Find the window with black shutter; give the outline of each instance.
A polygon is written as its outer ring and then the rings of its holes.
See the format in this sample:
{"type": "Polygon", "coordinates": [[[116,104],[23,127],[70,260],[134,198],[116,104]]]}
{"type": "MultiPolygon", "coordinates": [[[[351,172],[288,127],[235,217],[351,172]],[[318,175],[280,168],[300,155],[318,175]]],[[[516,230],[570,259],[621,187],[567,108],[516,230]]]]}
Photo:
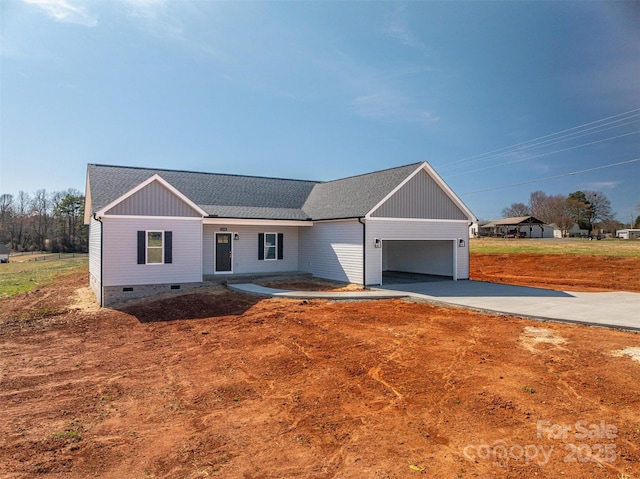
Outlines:
{"type": "Polygon", "coordinates": [[[258,233],[258,260],[282,260],[284,257],[284,237],[283,233],[258,233]]]}
{"type": "Polygon", "coordinates": [[[172,263],[172,231],[137,231],[137,264],[168,264],[172,263]]]}

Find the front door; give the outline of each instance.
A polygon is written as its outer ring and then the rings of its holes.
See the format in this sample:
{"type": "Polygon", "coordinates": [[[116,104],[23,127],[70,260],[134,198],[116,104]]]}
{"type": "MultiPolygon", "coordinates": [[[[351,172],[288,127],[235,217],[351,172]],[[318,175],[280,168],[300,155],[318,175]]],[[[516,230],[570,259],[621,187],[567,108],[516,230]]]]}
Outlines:
{"type": "Polygon", "coordinates": [[[216,256],[215,271],[216,273],[223,272],[232,272],[232,250],[231,233],[216,233],[216,256]]]}

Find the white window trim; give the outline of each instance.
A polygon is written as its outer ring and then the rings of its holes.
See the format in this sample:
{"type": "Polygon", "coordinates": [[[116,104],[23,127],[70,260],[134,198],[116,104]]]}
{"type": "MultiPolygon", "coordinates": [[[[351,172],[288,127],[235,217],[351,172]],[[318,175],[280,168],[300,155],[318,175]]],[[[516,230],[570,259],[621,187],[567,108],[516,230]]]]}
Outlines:
{"type": "Polygon", "coordinates": [[[277,261],[278,259],[278,233],[270,232],[265,232],[264,235],[264,261],[277,261]],[[274,246],[268,246],[267,245],[267,235],[274,235],[275,239],[274,246]],[[267,258],[267,252],[268,248],[272,248],[273,247],[274,249],[274,258],[267,258]]]}
{"type": "Polygon", "coordinates": [[[163,265],[165,258],[165,230],[146,230],[145,239],[145,265],[163,265]],[[154,262],[149,262],[148,258],[149,248],[156,249],[161,249],[161,262],[156,263],[154,262]],[[149,243],[149,233],[161,233],[162,239],[161,246],[149,246],[148,241],[149,243]]]}

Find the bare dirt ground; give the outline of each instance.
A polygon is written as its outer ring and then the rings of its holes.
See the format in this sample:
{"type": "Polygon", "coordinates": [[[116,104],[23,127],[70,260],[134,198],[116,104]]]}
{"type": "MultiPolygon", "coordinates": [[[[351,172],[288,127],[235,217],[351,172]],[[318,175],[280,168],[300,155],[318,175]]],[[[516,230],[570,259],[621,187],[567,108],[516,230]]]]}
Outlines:
{"type": "Polygon", "coordinates": [[[231,293],[220,287],[131,303],[119,310],[97,309],[86,286],[86,273],[62,278],[55,286],[1,301],[0,317],[0,478],[107,478],[411,478],[640,478],[640,334],[495,316],[398,300],[351,302],[268,300],[231,293]]]}
{"type": "Polygon", "coordinates": [[[621,291],[640,292],[640,257],[583,256],[573,255],[512,254],[489,254],[471,253],[470,258],[470,277],[474,280],[530,286],[567,291],[621,291]]]}
{"type": "Polygon", "coordinates": [[[281,289],[303,291],[328,291],[337,292],[358,291],[362,291],[362,286],[355,284],[347,284],[339,282],[319,279],[313,279],[313,281],[301,280],[289,280],[267,281],[260,281],[256,283],[263,286],[277,289],[281,289]]]}

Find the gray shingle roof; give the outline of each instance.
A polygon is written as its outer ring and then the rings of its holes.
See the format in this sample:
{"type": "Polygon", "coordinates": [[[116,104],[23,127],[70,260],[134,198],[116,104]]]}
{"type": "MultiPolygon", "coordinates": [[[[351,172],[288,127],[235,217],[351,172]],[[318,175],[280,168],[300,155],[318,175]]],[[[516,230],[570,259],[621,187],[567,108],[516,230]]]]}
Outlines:
{"type": "Polygon", "coordinates": [[[155,174],[157,174],[212,216],[240,218],[282,219],[300,220],[363,217],[422,163],[408,165],[337,180],[325,182],[207,173],[88,164],[88,181],[91,198],[92,212],[100,210],[155,174]]]}
{"type": "Polygon", "coordinates": [[[363,217],[397,186],[419,167],[420,163],[412,164],[380,171],[317,184],[313,189],[303,207],[310,217],[316,220],[325,219],[363,217]]]}

